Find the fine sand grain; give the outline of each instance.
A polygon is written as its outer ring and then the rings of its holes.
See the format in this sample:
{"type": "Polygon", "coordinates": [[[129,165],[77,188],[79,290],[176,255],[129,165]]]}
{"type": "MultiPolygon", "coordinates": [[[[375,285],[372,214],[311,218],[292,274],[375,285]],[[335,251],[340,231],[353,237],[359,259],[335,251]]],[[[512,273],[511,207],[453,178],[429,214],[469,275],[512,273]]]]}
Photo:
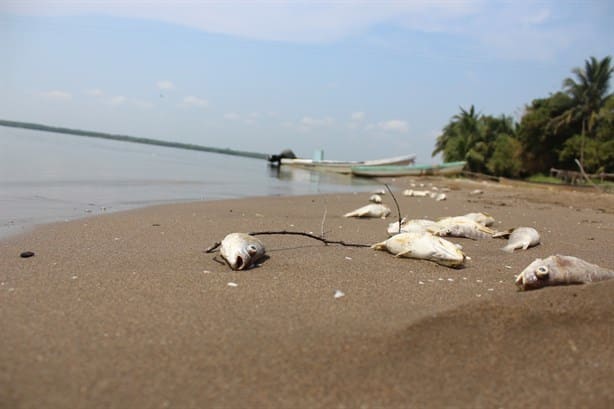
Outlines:
{"type": "Polygon", "coordinates": [[[561,253],[614,269],[614,199],[591,191],[564,191],[436,179],[418,182],[451,187],[446,201],[400,196],[410,181],[399,179],[393,182],[403,214],[416,218],[436,218],[483,210],[496,218],[495,229],[528,226],[537,228],[543,241],[539,246],[510,254],[500,251],[506,240],[453,239],[471,258],[464,269],[451,269],[426,261],[395,258],[384,252],[321,243],[302,236],[262,236],[269,258],[256,269],[234,272],[202,250],[232,232],[287,230],[322,233],[333,240],[370,244],[386,239],[386,226],[397,219],[390,194],[383,197],[394,213],[385,220],[344,219],[341,215],[367,203],[370,193],[245,199],[160,206],[39,227],[32,232],[0,240],[0,408],[265,408],[410,407],[515,408],[538,407],[600,408],[614,407],[614,281],[518,293],[513,277],[536,258],[561,253]],[[22,251],[34,251],[35,257],[20,258],[22,251]],[[485,192],[478,196],[468,194],[477,187],[485,192]]]}

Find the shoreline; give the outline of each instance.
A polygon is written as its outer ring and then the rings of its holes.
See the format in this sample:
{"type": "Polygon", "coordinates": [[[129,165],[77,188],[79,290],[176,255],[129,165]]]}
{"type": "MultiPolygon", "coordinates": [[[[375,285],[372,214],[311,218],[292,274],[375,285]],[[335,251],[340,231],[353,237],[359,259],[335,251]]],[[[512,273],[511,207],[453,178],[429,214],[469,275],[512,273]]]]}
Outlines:
{"type": "Polygon", "coordinates": [[[197,197],[173,198],[143,198],[139,200],[120,201],[99,203],[95,201],[82,200],[78,201],[73,198],[65,203],[52,198],[42,199],[7,198],[5,214],[21,212],[20,207],[28,209],[25,214],[15,217],[5,217],[0,220],[0,240],[21,234],[28,233],[39,227],[48,224],[62,223],[119,212],[143,209],[154,206],[162,206],[195,202],[203,202],[223,200],[238,200],[263,197],[298,196],[315,193],[308,193],[314,190],[320,191],[324,194],[338,192],[343,193],[363,191],[379,185],[358,184],[352,185],[336,184],[325,179],[321,184],[317,183],[313,186],[305,184],[292,187],[281,187],[278,192],[267,194],[263,193],[259,194],[255,193],[249,196],[233,195],[228,193],[216,191],[210,196],[204,195],[197,197]]]}
{"type": "Polygon", "coordinates": [[[390,195],[383,197],[394,213],[385,220],[342,219],[341,214],[367,203],[369,192],[249,198],[160,205],[37,227],[34,231],[0,240],[0,321],[3,326],[0,347],[0,407],[239,407],[375,407],[479,407],[576,406],[606,407],[614,403],[611,381],[614,376],[614,281],[518,293],[512,279],[535,258],[558,253],[572,255],[606,267],[614,267],[611,243],[614,231],[614,202],[611,195],[546,191],[430,178],[427,183],[449,186],[448,201],[404,197],[399,192],[409,180],[390,181],[404,216],[434,218],[484,210],[492,215],[501,229],[523,225],[536,227],[542,235],[541,245],[512,255],[499,250],[505,241],[457,239],[471,259],[463,269],[450,269],[427,261],[395,258],[384,252],[330,245],[299,237],[265,236],[268,257],[259,268],[235,272],[202,251],[229,232],[269,230],[326,231],[328,238],[368,244],[386,239],[386,226],[397,219],[390,195]],[[21,260],[20,251],[31,250],[36,256],[21,260]],[[476,187],[485,191],[481,196],[469,195],[476,187]]]}

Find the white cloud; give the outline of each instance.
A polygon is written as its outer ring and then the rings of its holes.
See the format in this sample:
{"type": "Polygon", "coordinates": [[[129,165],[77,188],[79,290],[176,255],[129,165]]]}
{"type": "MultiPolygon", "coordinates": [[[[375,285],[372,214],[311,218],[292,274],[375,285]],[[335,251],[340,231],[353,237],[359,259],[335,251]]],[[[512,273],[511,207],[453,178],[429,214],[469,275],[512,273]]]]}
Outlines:
{"type": "MultiPolygon", "coordinates": [[[[103,15],[154,20],[186,26],[209,32],[262,40],[308,43],[328,43],[362,35],[373,35],[377,27],[388,26],[415,32],[452,34],[478,46],[472,58],[498,57],[504,59],[548,59],[570,46],[578,36],[578,28],[581,22],[573,19],[574,5],[557,2],[527,0],[514,2],[477,0],[447,1],[418,0],[402,1],[319,2],[254,0],[247,2],[242,0],[210,1],[185,0],[177,3],[166,0],[82,1],[52,0],[3,0],[3,11],[7,13],[54,16],[103,15]]],[[[157,85],[166,84],[172,88],[159,88],[166,90],[175,88],[170,81],[159,81],[157,85]]]]}
{"type": "Polygon", "coordinates": [[[336,41],[368,30],[373,27],[387,23],[406,26],[413,29],[419,28],[430,29],[434,27],[445,28],[449,22],[475,12],[483,0],[467,0],[460,2],[435,2],[428,0],[365,2],[272,2],[268,0],[256,0],[248,2],[237,0],[214,2],[184,1],[177,3],[166,0],[125,0],[121,2],[84,1],[16,0],[4,0],[6,12],[30,15],[75,15],[96,14],[157,20],[187,26],[205,31],[266,40],[297,42],[325,42],[336,41]]]}
{"type": "Polygon", "coordinates": [[[234,112],[231,112],[224,114],[224,119],[231,121],[235,121],[240,119],[240,115],[234,112]]]}
{"type": "Polygon", "coordinates": [[[105,94],[104,93],[101,89],[96,88],[94,89],[90,89],[85,92],[88,95],[94,97],[101,97],[105,94]]]}
{"type": "Polygon", "coordinates": [[[45,99],[56,101],[67,101],[72,100],[72,94],[64,91],[56,90],[53,90],[49,91],[41,92],[37,95],[45,99]]]}
{"type": "Polygon", "coordinates": [[[402,120],[395,119],[391,120],[385,121],[378,123],[377,127],[382,130],[388,132],[394,132],[405,133],[409,131],[409,126],[407,122],[402,120]]]}
{"type": "Polygon", "coordinates": [[[104,104],[114,106],[119,106],[124,105],[131,106],[142,109],[148,109],[153,107],[154,105],[152,102],[145,100],[134,98],[127,97],[122,95],[112,96],[108,96],[102,89],[97,88],[85,90],[85,94],[94,98],[98,101],[104,104]]]}
{"type": "Polygon", "coordinates": [[[551,10],[544,8],[535,11],[527,15],[523,16],[520,20],[527,24],[533,25],[546,23],[548,19],[550,19],[552,15],[551,10]]]}
{"type": "Polygon", "coordinates": [[[310,128],[317,127],[322,127],[331,125],[333,122],[332,118],[328,117],[324,118],[315,118],[307,116],[305,116],[299,121],[300,125],[306,127],[310,128]]]}
{"type": "Polygon", "coordinates": [[[111,105],[118,106],[116,105],[121,105],[127,102],[127,98],[124,96],[113,96],[115,97],[111,97],[108,101],[111,105]]]}
{"type": "Polygon", "coordinates": [[[365,118],[365,113],[363,112],[353,112],[351,115],[351,120],[357,122],[363,121],[365,118]]]}
{"type": "Polygon", "coordinates": [[[107,104],[113,106],[118,106],[135,107],[141,109],[148,109],[153,107],[154,105],[152,102],[144,100],[126,97],[127,96],[118,95],[120,96],[114,96],[103,99],[102,101],[107,104]]]}
{"type": "Polygon", "coordinates": [[[151,108],[155,105],[154,104],[148,101],[137,99],[131,99],[130,98],[129,103],[134,106],[141,109],[147,109],[151,108]]]}
{"type": "Polygon", "coordinates": [[[170,81],[166,80],[161,80],[156,82],[156,85],[159,90],[171,90],[175,89],[175,85],[170,81]]]}
{"type": "Polygon", "coordinates": [[[199,98],[195,96],[186,96],[183,100],[183,104],[188,106],[199,107],[206,107],[210,104],[209,103],[206,99],[199,98]]]}

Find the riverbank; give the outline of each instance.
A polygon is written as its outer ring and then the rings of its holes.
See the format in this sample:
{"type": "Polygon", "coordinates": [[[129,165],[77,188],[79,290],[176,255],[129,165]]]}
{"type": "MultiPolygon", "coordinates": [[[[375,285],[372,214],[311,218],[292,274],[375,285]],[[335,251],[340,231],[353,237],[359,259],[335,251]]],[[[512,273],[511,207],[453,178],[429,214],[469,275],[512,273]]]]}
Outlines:
{"type": "MultiPolygon", "coordinates": [[[[558,253],[572,255],[603,266],[613,267],[614,202],[610,195],[512,187],[455,180],[430,179],[424,182],[450,188],[446,201],[400,196],[408,180],[393,181],[403,216],[434,218],[482,210],[494,216],[497,229],[530,225],[541,231],[542,245],[512,255],[499,250],[505,241],[457,239],[470,259],[464,269],[450,269],[426,261],[399,259],[370,249],[325,245],[303,237],[264,236],[269,258],[255,269],[235,273],[202,250],[234,231],[287,230],[326,233],[328,238],[369,244],[386,239],[386,225],[396,219],[360,220],[341,218],[342,214],[366,203],[369,193],[254,198],[157,206],[50,225],[0,241],[0,324],[0,407],[92,408],[103,407],[450,407],[610,407],[614,402],[611,380],[614,376],[614,281],[518,293],[513,283],[514,276],[534,259],[558,253]],[[32,250],[36,256],[24,260],[19,253],[32,250]]],[[[394,209],[390,196],[383,200],[394,209]]]]}

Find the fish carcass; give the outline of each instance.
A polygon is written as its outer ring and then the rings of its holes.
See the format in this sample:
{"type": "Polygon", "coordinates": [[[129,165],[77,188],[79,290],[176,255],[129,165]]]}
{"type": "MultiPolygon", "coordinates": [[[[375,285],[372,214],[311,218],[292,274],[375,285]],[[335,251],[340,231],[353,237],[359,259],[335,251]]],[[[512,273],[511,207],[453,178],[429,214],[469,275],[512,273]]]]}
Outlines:
{"type": "Polygon", "coordinates": [[[264,257],[265,253],[265,248],[262,242],[257,238],[245,233],[229,233],[222,241],[220,247],[220,254],[232,270],[244,270],[251,267],[264,257]]]}
{"type": "Polygon", "coordinates": [[[537,246],[540,242],[540,236],[536,229],[529,227],[519,227],[512,230],[509,236],[507,245],[502,248],[502,250],[511,253],[515,251],[513,250],[520,249],[525,250],[530,247],[537,246]]]}
{"type": "Polygon", "coordinates": [[[462,216],[456,216],[454,217],[449,217],[438,220],[435,225],[428,227],[428,231],[438,236],[448,236],[469,238],[474,240],[488,238],[492,238],[495,231],[469,218],[462,216]]]}
{"type": "Polygon", "coordinates": [[[372,203],[345,214],[342,216],[347,218],[349,217],[380,218],[384,219],[390,214],[391,210],[386,205],[372,203]]]}
{"type": "Polygon", "coordinates": [[[464,253],[453,243],[440,237],[437,237],[427,232],[413,232],[411,233],[400,233],[384,241],[370,246],[376,250],[386,250],[397,257],[402,257],[429,260],[445,266],[454,267],[461,267],[464,263],[466,257],[464,253]]]}
{"type": "Polygon", "coordinates": [[[431,220],[425,219],[412,219],[402,218],[399,232],[399,222],[390,223],[387,229],[387,233],[391,236],[399,233],[418,232],[427,232],[427,227],[434,225],[436,222],[431,220]]]}
{"type": "Polygon", "coordinates": [[[378,203],[376,204],[382,203],[382,197],[378,194],[373,194],[369,197],[369,201],[373,203],[378,203]]]}
{"type": "Polygon", "coordinates": [[[523,270],[515,279],[515,284],[522,290],[528,290],[541,288],[547,286],[574,284],[581,284],[605,280],[614,278],[614,270],[604,268],[573,256],[558,255],[554,255],[544,259],[536,259],[523,270]]]}
{"type": "Polygon", "coordinates": [[[473,220],[476,222],[485,226],[490,226],[495,223],[495,219],[493,217],[486,213],[480,212],[472,212],[474,213],[469,213],[462,216],[473,220]]]}

